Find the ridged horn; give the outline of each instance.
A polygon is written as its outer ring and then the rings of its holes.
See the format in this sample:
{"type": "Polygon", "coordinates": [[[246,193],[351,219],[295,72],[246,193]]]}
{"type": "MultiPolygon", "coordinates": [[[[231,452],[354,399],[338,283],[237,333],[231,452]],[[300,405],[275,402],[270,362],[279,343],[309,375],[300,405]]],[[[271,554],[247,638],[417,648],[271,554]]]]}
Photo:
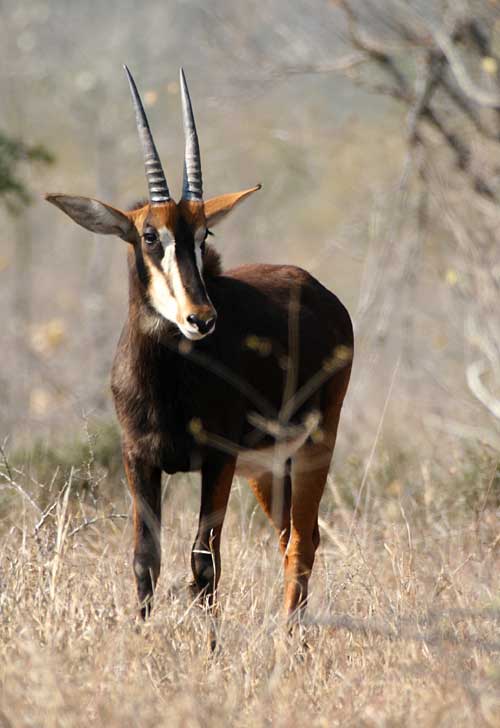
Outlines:
{"type": "Polygon", "coordinates": [[[198,138],[188,89],[183,69],[181,67],[180,72],[180,82],[184,128],[185,140],[185,150],[183,183],[182,198],[185,200],[197,200],[201,201],[203,198],[203,187],[202,180],[201,163],[198,138]]]}
{"type": "Polygon", "coordinates": [[[126,64],[124,67],[128,80],[131,92],[136,118],[136,122],[140,140],[143,150],[145,169],[149,193],[149,198],[152,205],[157,205],[162,204],[170,200],[170,195],[166,179],[158,153],[156,149],[152,135],[139,93],[133,78],[126,64]]]}

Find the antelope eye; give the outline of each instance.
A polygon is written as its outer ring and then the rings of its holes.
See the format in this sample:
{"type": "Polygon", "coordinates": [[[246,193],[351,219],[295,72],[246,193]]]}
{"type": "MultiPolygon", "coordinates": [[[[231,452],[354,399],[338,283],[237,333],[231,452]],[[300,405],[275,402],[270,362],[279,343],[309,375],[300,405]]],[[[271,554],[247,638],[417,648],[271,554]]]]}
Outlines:
{"type": "Polygon", "coordinates": [[[157,242],[158,238],[158,236],[156,232],[152,231],[146,231],[143,235],[144,241],[148,244],[153,244],[157,242]]]}

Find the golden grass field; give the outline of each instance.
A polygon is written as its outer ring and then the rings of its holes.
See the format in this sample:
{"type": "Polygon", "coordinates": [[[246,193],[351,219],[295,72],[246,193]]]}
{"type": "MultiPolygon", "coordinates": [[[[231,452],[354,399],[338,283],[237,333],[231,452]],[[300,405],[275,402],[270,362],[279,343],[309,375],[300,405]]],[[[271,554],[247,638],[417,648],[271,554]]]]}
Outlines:
{"type": "Polygon", "coordinates": [[[364,478],[364,491],[355,516],[351,497],[361,485],[356,468],[330,480],[321,510],[322,541],[315,566],[305,635],[288,635],[280,619],[282,572],[274,535],[256,507],[244,480],[236,482],[224,531],[217,649],[212,655],[208,646],[212,624],[201,608],[191,603],[186,585],[189,572],[189,551],[196,525],[197,485],[186,478],[171,479],[166,486],[163,531],[163,565],[152,618],[144,625],[137,620],[131,564],[131,530],[126,489],[101,478],[74,471],[61,488],[61,480],[34,483],[20,467],[3,468],[0,558],[0,726],[7,727],[107,726],[270,726],[500,726],[500,564],[498,467],[490,454],[469,464],[437,473],[428,462],[415,469],[404,463],[389,468],[381,456],[364,478]]]}

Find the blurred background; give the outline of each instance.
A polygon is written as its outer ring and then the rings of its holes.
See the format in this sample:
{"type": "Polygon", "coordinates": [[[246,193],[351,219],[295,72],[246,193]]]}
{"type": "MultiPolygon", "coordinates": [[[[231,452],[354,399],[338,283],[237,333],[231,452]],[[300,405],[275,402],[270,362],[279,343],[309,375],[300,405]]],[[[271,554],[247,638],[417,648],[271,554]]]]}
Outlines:
{"type": "Polygon", "coordinates": [[[364,461],[385,443],[449,467],[458,454],[480,442],[494,453],[500,443],[500,4],[495,0],[406,0],[247,2],[184,0],[54,2],[1,0],[0,47],[0,305],[1,309],[0,434],[10,448],[51,447],[85,435],[89,427],[114,428],[108,373],[128,303],[124,242],[90,235],[43,201],[45,191],[93,195],[122,208],[145,193],[143,166],[123,64],[130,66],[143,97],[173,194],[181,185],[183,146],[177,69],[183,65],[189,81],[201,142],[206,197],[262,183],[262,191],[217,229],[214,240],[227,267],[250,261],[293,263],[307,268],[344,301],[355,322],[357,342],[352,382],[345,404],[338,451],[340,464],[354,455],[364,461]]]}

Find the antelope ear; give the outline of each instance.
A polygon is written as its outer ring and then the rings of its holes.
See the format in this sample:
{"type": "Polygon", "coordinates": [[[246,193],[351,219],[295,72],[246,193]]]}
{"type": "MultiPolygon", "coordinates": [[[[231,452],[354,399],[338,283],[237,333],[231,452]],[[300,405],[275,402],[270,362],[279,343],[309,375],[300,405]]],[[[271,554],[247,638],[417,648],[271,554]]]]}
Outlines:
{"type": "Polygon", "coordinates": [[[231,193],[212,198],[204,202],[204,210],[207,223],[208,226],[213,226],[221,220],[239,203],[253,193],[261,189],[260,184],[252,188],[235,193],[231,193]]]}
{"type": "Polygon", "coordinates": [[[137,239],[137,231],[131,219],[123,212],[104,203],[94,199],[78,196],[72,196],[61,194],[47,194],[45,199],[60,209],[81,226],[95,233],[102,234],[113,234],[128,242],[134,243],[137,239]]]}

